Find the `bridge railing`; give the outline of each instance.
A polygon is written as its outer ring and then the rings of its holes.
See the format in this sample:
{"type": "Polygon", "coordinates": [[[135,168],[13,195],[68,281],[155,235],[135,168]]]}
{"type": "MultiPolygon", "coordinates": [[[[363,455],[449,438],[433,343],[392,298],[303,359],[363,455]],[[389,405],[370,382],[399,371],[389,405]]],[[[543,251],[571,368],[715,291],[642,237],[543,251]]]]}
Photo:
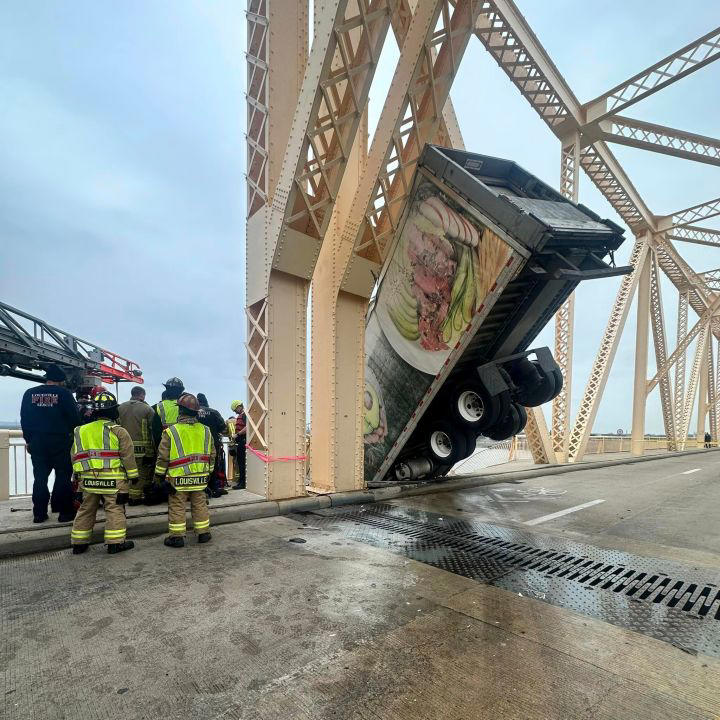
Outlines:
{"type": "Polygon", "coordinates": [[[0,429],[0,500],[6,500],[13,496],[26,495],[32,493],[32,466],[21,431],[15,430],[0,429]]]}
{"type": "MultiPolygon", "coordinates": [[[[31,495],[33,480],[32,463],[21,430],[0,429],[0,501],[12,498],[31,495]]],[[[225,452],[227,482],[232,482],[233,469],[228,450],[228,438],[222,438],[225,452]]],[[[53,481],[53,475],[51,475],[49,483],[51,489],[53,481]]]]}
{"type": "MultiPolygon", "coordinates": [[[[532,457],[525,434],[519,434],[513,438],[483,447],[478,447],[472,455],[458,463],[451,472],[452,475],[461,474],[472,474],[487,468],[515,461],[532,461],[532,457]]],[[[593,435],[589,438],[586,455],[597,455],[619,453],[629,453],[631,449],[631,435],[593,435]]],[[[647,452],[667,450],[668,445],[666,436],[647,436],[644,441],[644,450],[647,452]]],[[[690,436],[685,447],[686,451],[704,445],[703,441],[698,442],[694,436],[690,436]]],[[[717,442],[712,442],[711,447],[718,447],[717,442]]]]}

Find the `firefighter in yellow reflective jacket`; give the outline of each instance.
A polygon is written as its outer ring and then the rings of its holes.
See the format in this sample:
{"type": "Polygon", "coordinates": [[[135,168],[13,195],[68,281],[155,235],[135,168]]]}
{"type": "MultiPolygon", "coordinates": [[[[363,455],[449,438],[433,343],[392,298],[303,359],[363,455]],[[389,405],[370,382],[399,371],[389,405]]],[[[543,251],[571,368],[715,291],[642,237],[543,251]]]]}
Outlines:
{"type": "Polygon", "coordinates": [[[128,499],[128,482],[137,479],[138,473],[135,460],[133,442],[129,434],[115,422],[119,417],[117,400],[112,393],[105,391],[95,396],[92,403],[93,421],[75,429],[72,451],[73,470],[78,480],[83,499],[74,521],[71,533],[71,541],[74,554],[81,554],[87,550],[91,539],[98,509],[102,501],[105,512],[106,520],[104,539],[110,555],[134,548],[134,542],[126,540],[126,519],[124,506],[128,499]]]}
{"type": "Polygon", "coordinates": [[[129,490],[129,506],[142,504],[145,488],[152,480],[154,464],[154,445],[151,435],[151,428],[155,413],[145,401],[145,390],[140,386],[134,386],[131,390],[131,399],[119,405],[119,423],[130,435],[133,441],[135,458],[138,471],[138,479],[131,482],[129,490]]]}
{"type": "Polygon", "coordinates": [[[181,379],[177,377],[171,377],[164,384],[165,390],[162,395],[162,400],[152,407],[155,412],[152,425],[152,431],[155,444],[159,444],[164,429],[178,420],[178,406],[177,401],[184,391],[184,385],[181,379]]]}
{"type": "Polygon", "coordinates": [[[172,547],[183,547],[185,543],[186,525],[186,497],[190,499],[192,522],[199,544],[211,540],[209,512],[205,491],[209,475],[215,463],[215,449],[210,429],[197,420],[199,405],[196,396],[184,392],[177,400],[179,411],[177,423],[169,426],[163,431],[159,446],[155,473],[160,482],[164,478],[169,493],[168,500],[169,535],[164,541],[165,545],[172,547]]]}

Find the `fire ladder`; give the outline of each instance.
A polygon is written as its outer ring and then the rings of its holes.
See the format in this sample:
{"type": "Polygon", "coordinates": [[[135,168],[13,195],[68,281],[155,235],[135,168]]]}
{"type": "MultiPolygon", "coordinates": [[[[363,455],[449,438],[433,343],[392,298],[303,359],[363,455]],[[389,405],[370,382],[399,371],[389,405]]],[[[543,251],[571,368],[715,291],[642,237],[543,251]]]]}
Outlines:
{"type": "Polygon", "coordinates": [[[0,375],[34,381],[43,379],[36,371],[43,370],[52,362],[62,367],[68,378],[68,386],[71,390],[97,383],[96,377],[103,383],[133,382],[143,383],[142,372],[137,363],[52,326],[40,319],[0,302],[0,375]]]}

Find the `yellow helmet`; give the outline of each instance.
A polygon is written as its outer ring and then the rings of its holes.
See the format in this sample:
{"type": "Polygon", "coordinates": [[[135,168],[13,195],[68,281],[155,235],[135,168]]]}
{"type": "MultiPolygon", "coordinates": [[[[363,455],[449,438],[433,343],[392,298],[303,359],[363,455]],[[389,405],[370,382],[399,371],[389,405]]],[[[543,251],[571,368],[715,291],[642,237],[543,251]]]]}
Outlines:
{"type": "Polygon", "coordinates": [[[238,400],[236,400],[231,403],[231,411],[236,412],[238,408],[243,408],[243,402],[238,400]]]}

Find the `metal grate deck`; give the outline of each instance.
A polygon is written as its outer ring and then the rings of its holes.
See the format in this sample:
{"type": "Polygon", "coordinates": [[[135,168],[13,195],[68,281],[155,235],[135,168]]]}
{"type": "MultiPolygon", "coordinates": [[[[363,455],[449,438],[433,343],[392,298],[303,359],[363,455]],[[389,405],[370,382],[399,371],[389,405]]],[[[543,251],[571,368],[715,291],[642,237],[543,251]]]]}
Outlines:
{"type": "Polygon", "coordinates": [[[384,504],[379,504],[344,510],[330,510],[297,515],[310,524],[340,531],[349,538],[381,547],[456,574],[532,597],[655,637],[691,653],[700,652],[720,658],[720,569],[714,576],[706,570],[569,541],[555,537],[384,504]]]}

